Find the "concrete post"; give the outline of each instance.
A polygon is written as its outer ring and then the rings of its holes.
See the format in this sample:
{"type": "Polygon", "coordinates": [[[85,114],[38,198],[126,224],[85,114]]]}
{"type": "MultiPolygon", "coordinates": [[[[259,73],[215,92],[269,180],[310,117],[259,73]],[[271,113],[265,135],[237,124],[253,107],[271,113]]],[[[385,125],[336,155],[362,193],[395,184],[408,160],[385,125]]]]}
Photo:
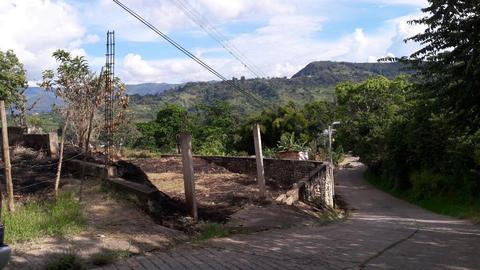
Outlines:
{"type": "Polygon", "coordinates": [[[256,157],[257,176],[259,188],[259,197],[261,198],[265,198],[265,179],[264,174],[263,157],[261,139],[260,127],[257,123],[256,125],[255,123],[253,133],[254,137],[254,141],[256,157]]]}
{"type": "Polygon", "coordinates": [[[325,178],[324,191],[324,196],[323,200],[325,205],[332,208],[334,207],[334,200],[333,202],[334,196],[334,181],[333,170],[333,166],[331,163],[327,163],[326,166],[325,178]]]}
{"type": "Polygon", "coordinates": [[[191,147],[192,149],[191,140],[192,138],[190,134],[180,134],[180,140],[181,150],[183,170],[184,180],[184,185],[186,204],[188,209],[187,210],[190,215],[195,221],[198,220],[198,215],[195,194],[194,170],[193,167],[192,152],[191,147]]]}
{"type": "Polygon", "coordinates": [[[59,158],[59,146],[58,137],[57,133],[53,132],[48,134],[49,150],[49,154],[52,159],[56,159],[59,158]]]}

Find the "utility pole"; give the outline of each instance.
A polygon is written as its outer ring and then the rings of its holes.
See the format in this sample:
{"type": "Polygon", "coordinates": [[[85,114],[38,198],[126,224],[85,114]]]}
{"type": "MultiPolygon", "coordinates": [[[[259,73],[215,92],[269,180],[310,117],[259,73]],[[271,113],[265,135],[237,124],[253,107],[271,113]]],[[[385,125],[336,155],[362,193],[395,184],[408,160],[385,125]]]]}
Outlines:
{"type": "Polygon", "coordinates": [[[259,188],[259,197],[261,198],[265,198],[265,179],[264,174],[263,157],[261,139],[260,127],[257,123],[256,125],[255,123],[253,133],[254,137],[254,141],[256,157],[257,176],[259,188]]]}
{"type": "Polygon", "coordinates": [[[8,133],[8,126],[6,117],[5,106],[5,102],[2,100],[0,100],[0,114],[2,125],[2,147],[3,151],[4,171],[5,178],[6,182],[6,186],[8,197],[8,208],[10,212],[14,212],[14,211],[13,184],[12,182],[11,167],[9,148],[8,133]]]}

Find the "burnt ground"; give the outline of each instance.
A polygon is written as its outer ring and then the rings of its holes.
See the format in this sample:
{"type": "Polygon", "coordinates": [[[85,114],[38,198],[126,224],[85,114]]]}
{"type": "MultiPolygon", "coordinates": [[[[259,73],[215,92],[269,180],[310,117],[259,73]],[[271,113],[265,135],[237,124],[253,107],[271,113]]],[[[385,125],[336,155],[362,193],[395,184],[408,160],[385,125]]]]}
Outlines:
{"type": "MultiPolygon", "coordinates": [[[[39,197],[45,197],[51,195],[53,191],[55,177],[58,164],[58,159],[52,159],[43,151],[38,151],[18,145],[10,147],[10,153],[12,172],[12,180],[14,188],[14,194],[17,199],[27,198],[32,196],[39,197]]],[[[64,161],[72,159],[83,159],[84,157],[79,148],[66,145],[64,153],[64,161]]],[[[2,173],[0,173],[0,181],[2,190],[5,190],[5,181],[3,172],[4,168],[3,160],[0,160],[0,166],[2,173]]],[[[85,158],[89,161],[100,162],[101,155],[96,154],[92,157],[85,158]]],[[[70,173],[67,168],[63,165],[61,178],[69,177],[70,173]]]]}
{"type": "MultiPolygon", "coordinates": [[[[195,185],[198,210],[200,220],[218,222],[224,223],[228,221],[230,216],[247,205],[261,205],[270,204],[273,198],[287,191],[287,187],[279,186],[276,182],[266,179],[267,191],[267,200],[259,200],[257,196],[258,190],[256,177],[252,175],[234,173],[222,167],[209,163],[202,159],[198,158],[194,158],[195,185]]],[[[183,206],[185,202],[181,159],[178,157],[169,157],[167,158],[153,158],[129,160],[128,163],[142,170],[149,183],[174,199],[183,206]]]]}

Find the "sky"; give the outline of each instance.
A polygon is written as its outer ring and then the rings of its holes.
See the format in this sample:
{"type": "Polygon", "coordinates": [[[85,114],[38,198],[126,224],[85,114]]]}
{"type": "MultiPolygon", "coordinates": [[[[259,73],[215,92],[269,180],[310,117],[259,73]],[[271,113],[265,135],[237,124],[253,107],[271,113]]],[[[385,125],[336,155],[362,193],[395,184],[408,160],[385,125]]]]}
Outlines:
{"type": "MultiPolygon", "coordinates": [[[[226,77],[290,77],[310,62],[323,60],[361,62],[374,62],[385,56],[406,56],[419,49],[419,45],[411,42],[405,43],[404,39],[422,31],[422,26],[407,24],[409,20],[423,16],[420,9],[428,4],[425,0],[121,0],[124,4],[148,20],[152,24],[226,77]],[[217,39],[222,40],[224,45],[220,44],[191,19],[184,10],[194,14],[204,27],[215,33],[217,39]],[[248,64],[249,69],[228,52],[224,46],[235,52],[236,57],[248,64]]],[[[110,0],[0,0],[0,51],[12,49],[26,68],[30,86],[41,80],[42,70],[56,68],[56,63],[51,55],[57,49],[65,49],[75,55],[84,56],[94,71],[98,72],[105,62],[106,31],[114,29],[116,37],[115,73],[125,82],[131,84],[154,82],[176,83],[213,80],[217,78],[188,58],[139,22],[110,0]]]]}

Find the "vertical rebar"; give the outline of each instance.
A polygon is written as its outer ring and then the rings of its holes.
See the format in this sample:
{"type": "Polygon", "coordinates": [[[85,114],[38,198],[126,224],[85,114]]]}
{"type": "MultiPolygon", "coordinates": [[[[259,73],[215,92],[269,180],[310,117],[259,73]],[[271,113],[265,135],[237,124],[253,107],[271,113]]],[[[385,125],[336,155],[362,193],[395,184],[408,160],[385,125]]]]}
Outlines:
{"type": "Polygon", "coordinates": [[[113,137],[114,119],[114,101],[115,97],[114,92],[114,80],[115,48],[115,44],[114,31],[107,31],[106,59],[105,72],[105,113],[105,146],[104,150],[105,158],[105,164],[107,165],[111,162],[112,156],[113,137]]]}

